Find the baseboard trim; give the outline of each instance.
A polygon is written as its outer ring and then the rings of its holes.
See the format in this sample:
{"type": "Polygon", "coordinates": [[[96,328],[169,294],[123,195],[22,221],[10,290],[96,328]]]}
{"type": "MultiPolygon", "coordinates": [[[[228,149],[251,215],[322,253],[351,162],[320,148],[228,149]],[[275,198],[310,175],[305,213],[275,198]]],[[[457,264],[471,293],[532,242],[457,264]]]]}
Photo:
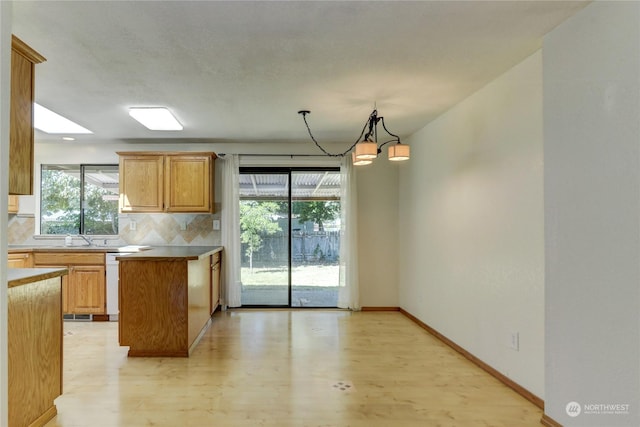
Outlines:
{"type": "Polygon", "coordinates": [[[31,423],[28,427],[43,427],[52,419],[57,415],[57,410],[56,406],[52,404],[52,406],[50,407],[31,423]]]}
{"type": "Polygon", "coordinates": [[[384,306],[370,306],[368,307],[361,307],[361,311],[366,311],[370,312],[375,311],[379,312],[382,311],[391,311],[396,312],[401,311],[400,307],[384,306]]]}
{"type": "Polygon", "coordinates": [[[400,312],[431,334],[488,373],[541,409],[544,409],[544,401],[534,394],[504,375],[469,352],[434,329],[429,326],[413,315],[402,308],[398,308],[400,312]]]}
{"type": "Polygon", "coordinates": [[[541,420],[541,424],[548,427],[564,427],[559,423],[550,417],[545,413],[543,416],[541,420]]]}

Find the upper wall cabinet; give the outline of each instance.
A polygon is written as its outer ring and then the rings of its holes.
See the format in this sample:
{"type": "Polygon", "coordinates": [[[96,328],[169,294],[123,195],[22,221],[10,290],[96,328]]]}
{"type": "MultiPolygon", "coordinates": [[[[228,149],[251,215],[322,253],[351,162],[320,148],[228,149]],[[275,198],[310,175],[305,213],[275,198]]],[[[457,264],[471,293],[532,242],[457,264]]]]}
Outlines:
{"type": "Polygon", "coordinates": [[[9,195],[8,198],[8,213],[11,214],[17,214],[19,210],[19,200],[18,196],[14,195],[9,195]]]}
{"type": "Polygon", "coordinates": [[[35,76],[34,72],[35,64],[44,62],[45,58],[16,37],[12,35],[11,72],[10,127],[9,166],[9,194],[22,195],[33,195],[33,161],[34,141],[33,118],[34,86],[35,76]]]}
{"type": "Polygon", "coordinates": [[[200,213],[213,213],[214,201],[213,184],[215,153],[209,152],[204,153],[170,152],[119,152],[120,160],[120,211],[124,213],[153,212],[200,213]]]}
{"type": "Polygon", "coordinates": [[[119,176],[120,200],[119,204],[121,212],[164,212],[164,186],[163,181],[164,155],[127,154],[123,153],[117,153],[120,155],[119,168],[119,176]]]}

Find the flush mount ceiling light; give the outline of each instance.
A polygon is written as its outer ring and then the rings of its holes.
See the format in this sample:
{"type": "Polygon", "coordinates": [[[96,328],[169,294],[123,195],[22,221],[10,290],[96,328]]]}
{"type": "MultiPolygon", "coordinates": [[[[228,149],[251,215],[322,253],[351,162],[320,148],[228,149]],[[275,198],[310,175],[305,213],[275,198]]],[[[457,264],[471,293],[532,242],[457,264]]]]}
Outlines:
{"type": "Polygon", "coordinates": [[[34,127],[44,132],[51,134],[92,134],[93,132],[62,116],[34,102],[34,127]]]}
{"type": "Polygon", "coordinates": [[[168,131],[178,131],[183,129],[183,127],[167,108],[161,107],[131,107],[129,110],[129,115],[146,127],[151,130],[168,131]]]}
{"type": "Polygon", "coordinates": [[[374,109],[367,120],[356,142],[348,148],[345,152],[333,154],[325,150],[318,142],[313,135],[308,124],[306,117],[311,112],[308,110],[301,110],[297,113],[302,115],[310,137],[319,149],[326,155],[332,157],[343,157],[351,152],[353,165],[366,165],[371,164],[381,151],[384,146],[392,142],[388,150],[388,158],[392,161],[402,161],[410,159],[410,148],[407,144],[402,144],[399,136],[390,132],[386,127],[384,121],[384,117],[378,115],[377,109],[374,109]],[[377,125],[380,122],[384,131],[393,138],[381,143],[377,142],[378,138],[377,125]]]}

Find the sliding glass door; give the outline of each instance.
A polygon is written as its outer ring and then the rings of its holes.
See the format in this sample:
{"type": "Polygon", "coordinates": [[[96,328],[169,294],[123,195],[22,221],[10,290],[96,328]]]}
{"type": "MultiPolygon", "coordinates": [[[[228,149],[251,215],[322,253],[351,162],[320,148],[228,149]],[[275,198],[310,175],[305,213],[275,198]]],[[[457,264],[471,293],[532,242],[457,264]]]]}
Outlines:
{"type": "Polygon", "coordinates": [[[291,305],[297,307],[336,307],[339,281],[339,268],[338,263],[340,236],[340,171],[292,171],[292,225],[291,242],[292,246],[291,269],[291,286],[292,296],[291,305]]]}
{"type": "Polygon", "coordinates": [[[242,251],[242,265],[241,274],[243,306],[307,307],[336,307],[339,278],[338,262],[340,238],[340,174],[338,169],[306,169],[240,168],[240,216],[242,251]]]}
{"type": "Polygon", "coordinates": [[[241,271],[242,293],[242,306],[289,306],[289,256],[290,250],[289,237],[290,233],[289,218],[290,205],[289,201],[290,187],[289,174],[276,171],[246,172],[241,171],[240,180],[241,271]]]}

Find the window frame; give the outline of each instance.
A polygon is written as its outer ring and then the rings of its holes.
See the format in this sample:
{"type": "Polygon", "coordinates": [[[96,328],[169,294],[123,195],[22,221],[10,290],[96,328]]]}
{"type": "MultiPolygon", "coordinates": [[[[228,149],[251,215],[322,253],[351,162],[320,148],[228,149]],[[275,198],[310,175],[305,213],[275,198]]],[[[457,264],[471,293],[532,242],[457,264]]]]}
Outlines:
{"type": "MultiPolygon", "coordinates": [[[[80,184],[79,193],[79,218],[80,228],[75,232],[78,234],[86,234],[85,215],[85,184],[86,186],[85,172],[87,168],[93,168],[114,167],[118,172],[118,183],[119,181],[119,164],[115,163],[108,163],[104,164],[100,163],[42,163],[40,166],[40,175],[39,192],[40,198],[39,202],[38,223],[39,232],[41,236],[63,236],[69,233],[50,233],[42,234],[43,216],[43,194],[42,190],[43,186],[43,171],[48,167],[56,166],[73,168],[77,167],[79,171],[80,184]]],[[[113,234],[101,234],[93,236],[119,236],[119,220],[118,223],[118,230],[113,234]]],[[[116,213],[119,216],[119,207],[116,213]]]]}

